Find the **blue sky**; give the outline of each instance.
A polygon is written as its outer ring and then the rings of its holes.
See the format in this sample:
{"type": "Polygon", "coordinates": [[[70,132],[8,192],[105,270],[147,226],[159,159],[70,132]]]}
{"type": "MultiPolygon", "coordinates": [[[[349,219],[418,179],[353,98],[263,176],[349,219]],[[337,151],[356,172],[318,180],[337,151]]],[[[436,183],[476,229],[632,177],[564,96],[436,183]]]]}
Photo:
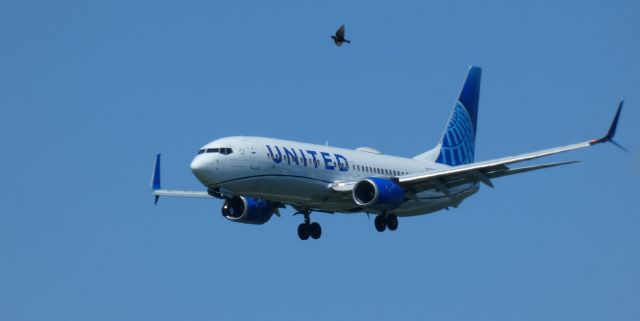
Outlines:
{"type": "Polygon", "coordinates": [[[396,1],[392,3],[323,1],[257,2],[227,1],[1,1],[0,5],[0,210],[0,320],[322,320],[639,320],[640,280],[638,185],[640,174],[639,111],[640,4],[636,1],[396,1]],[[378,234],[365,215],[314,215],[324,228],[321,241],[299,241],[295,232],[301,218],[289,210],[261,227],[235,224],[220,217],[220,200],[161,199],[155,207],[148,186],[155,152],[164,153],[163,185],[175,188],[200,189],[188,166],[198,147],[216,138],[233,135],[260,135],[347,147],[371,146],[390,154],[412,156],[432,147],[439,137],[467,68],[471,64],[484,67],[475,158],[482,160],[586,140],[605,133],[619,99],[626,98],[617,140],[632,151],[628,155],[609,144],[556,157],[552,160],[583,160],[581,164],[500,179],[494,191],[486,188],[455,210],[401,220],[398,232],[378,234]],[[353,43],[337,49],[329,37],[343,22],[353,43]]]}

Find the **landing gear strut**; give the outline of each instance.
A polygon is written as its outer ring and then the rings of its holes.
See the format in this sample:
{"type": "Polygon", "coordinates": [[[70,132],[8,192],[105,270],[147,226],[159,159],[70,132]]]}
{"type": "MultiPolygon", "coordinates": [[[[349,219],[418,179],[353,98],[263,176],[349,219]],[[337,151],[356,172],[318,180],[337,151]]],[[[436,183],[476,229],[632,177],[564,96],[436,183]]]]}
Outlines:
{"type": "Polygon", "coordinates": [[[310,216],[311,210],[303,211],[295,213],[304,215],[304,222],[298,226],[298,235],[301,240],[306,240],[310,237],[314,239],[319,239],[322,232],[321,227],[319,223],[310,221],[310,216]]]}
{"type": "Polygon", "coordinates": [[[398,227],[398,220],[396,215],[394,214],[390,214],[382,213],[384,214],[377,215],[374,221],[375,227],[378,232],[383,232],[387,228],[391,231],[395,231],[398,227]]]}

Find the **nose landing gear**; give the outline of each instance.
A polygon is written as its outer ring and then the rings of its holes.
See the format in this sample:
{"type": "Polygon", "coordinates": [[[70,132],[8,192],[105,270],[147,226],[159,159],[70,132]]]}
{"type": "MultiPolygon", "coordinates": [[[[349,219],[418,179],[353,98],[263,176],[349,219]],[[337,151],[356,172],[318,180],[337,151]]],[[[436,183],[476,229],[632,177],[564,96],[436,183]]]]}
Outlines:
{"type": "Polygon", "coordinates": [[[316,222],[310,222],[310,216],[311,210],[306,210],[304,211],[300,211],[295,213],[294,215],[300,214],[304,215],[304,222],[298,226],[298,235],[301,240],[306,240],[310,237],[314,239],[319,239],[322,232],[320,224],[316,222]]]}

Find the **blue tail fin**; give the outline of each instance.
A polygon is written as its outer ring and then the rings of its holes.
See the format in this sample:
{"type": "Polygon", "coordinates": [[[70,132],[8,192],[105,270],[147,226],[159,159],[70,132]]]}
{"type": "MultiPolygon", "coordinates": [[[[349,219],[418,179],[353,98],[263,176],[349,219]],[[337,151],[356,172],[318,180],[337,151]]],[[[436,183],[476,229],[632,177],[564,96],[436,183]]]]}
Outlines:
{"type": "Polygon", "coordinates": [[[445,131],[437,148],[439,151],[436,162],[452,166],[472,163],[474,161],[475,143],[481,76],[481,68],[472,65],[469,70],[458,98],[455,104],[445,131]]]}

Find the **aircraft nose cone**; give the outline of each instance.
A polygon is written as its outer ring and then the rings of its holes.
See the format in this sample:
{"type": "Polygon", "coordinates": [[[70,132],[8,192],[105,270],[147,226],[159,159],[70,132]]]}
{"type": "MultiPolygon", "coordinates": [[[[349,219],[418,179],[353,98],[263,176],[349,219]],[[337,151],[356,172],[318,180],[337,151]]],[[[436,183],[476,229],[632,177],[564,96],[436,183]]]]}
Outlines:
{"type": "Polygon", "coordinates": [[[207,170],[207,163],[205,159],[202,159],[205,157],[195,157],[192,161],[190,165],[192,173],[194,174],[199,181],[204,182],[207,180],[206,174],[207,170]]]}
{"type": "Polygon", "coordinates": [[[207,155],[199,155],[194,158],[190,164],[191,170],[194,175],[203,185],[208,186],[215,184],[221,180],[221,172],[219,169],[219,160],[215,156],[207,155]]]}
{"type": "Polygon", "coordinates": [[[196,172],[202,171],[204,167],[203,165],[204,162],[198,157],[197,157],[193,159],[190,165],[190,167],[192,171],[195,175],[196,172]]]}

